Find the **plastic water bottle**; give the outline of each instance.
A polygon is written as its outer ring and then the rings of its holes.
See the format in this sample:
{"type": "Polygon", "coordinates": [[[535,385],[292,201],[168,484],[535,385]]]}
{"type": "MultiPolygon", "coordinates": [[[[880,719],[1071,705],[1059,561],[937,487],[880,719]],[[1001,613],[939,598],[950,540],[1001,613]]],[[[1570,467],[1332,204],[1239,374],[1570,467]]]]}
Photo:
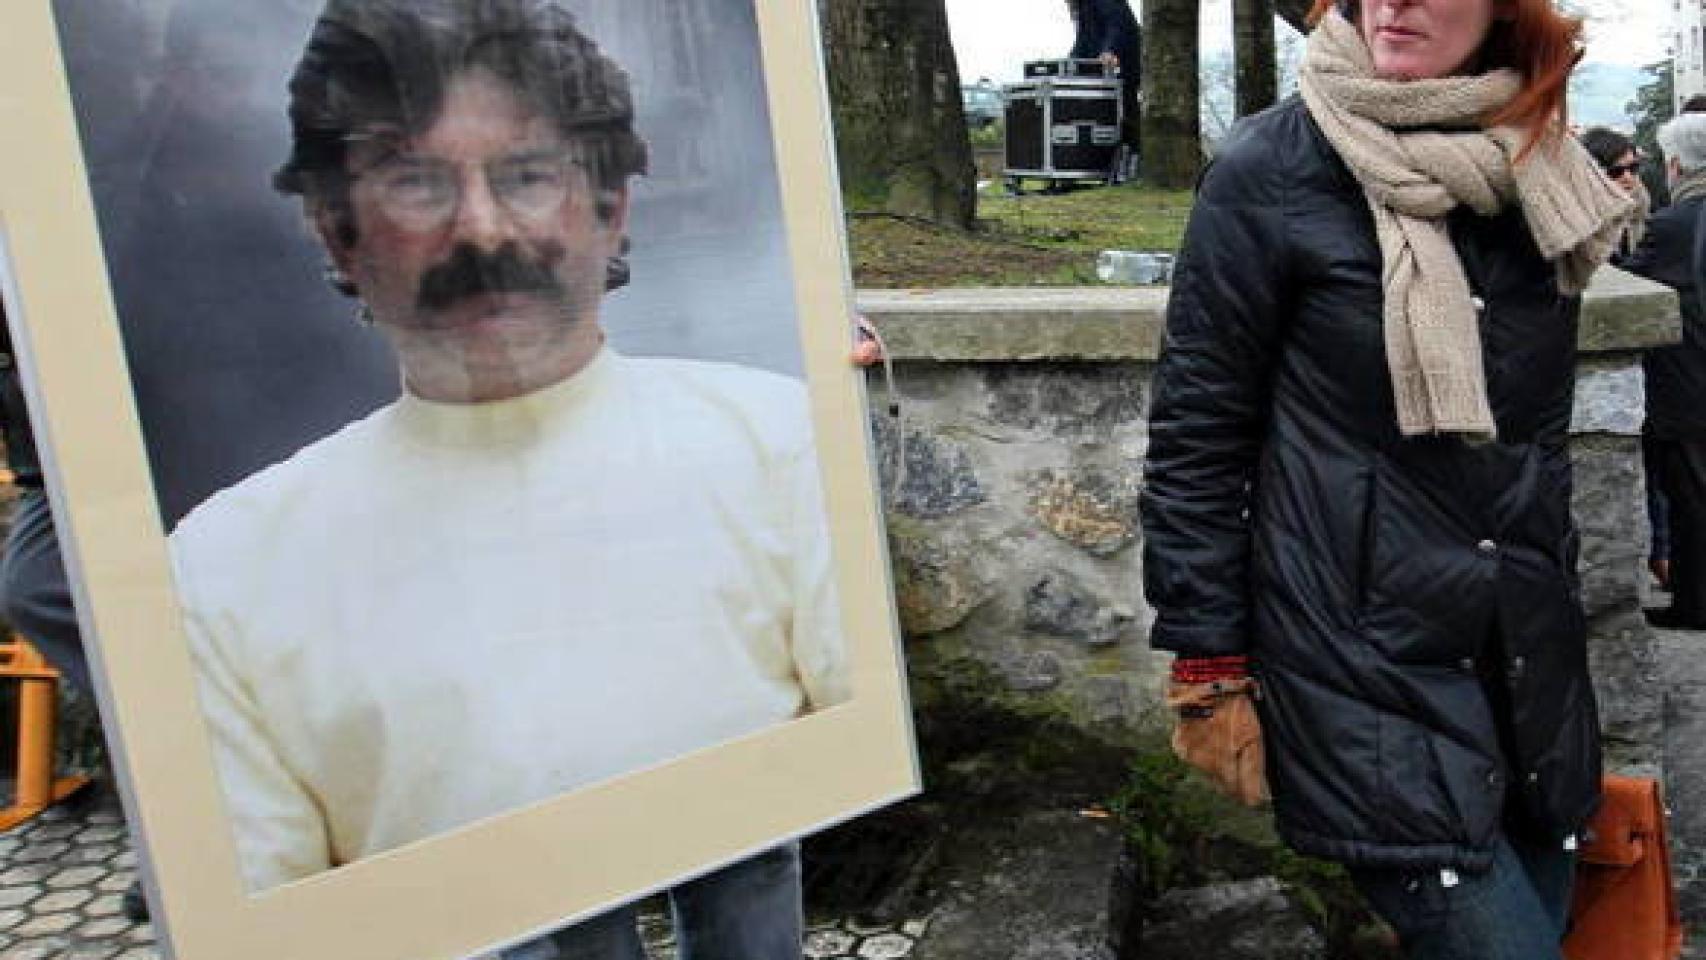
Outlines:
{"type": "Polygon", "coordinates": [[[1098,255],[1095,269],[1099,279],[1106,283],[1129,284],[1161,284],[1170,281],[1173,258],[1172,254],[1159,252],[1120,250],[1105,250],[1098,255]]]}

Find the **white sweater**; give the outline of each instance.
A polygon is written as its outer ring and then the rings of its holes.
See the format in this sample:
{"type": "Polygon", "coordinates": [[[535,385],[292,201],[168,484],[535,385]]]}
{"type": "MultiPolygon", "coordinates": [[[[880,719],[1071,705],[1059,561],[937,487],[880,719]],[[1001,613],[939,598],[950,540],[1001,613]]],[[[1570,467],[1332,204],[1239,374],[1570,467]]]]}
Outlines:
{"type": "Polygon", "coordinates": [[[404,398],[210,499],[184,519],[170,538],[206,715],[247,881],[257,891],[766,727],[847,698],[847,679],[805,392],[787,378],[728,365],[622,358],[607,351],[574,378],[519,399],[473,406],[404,398]]]}

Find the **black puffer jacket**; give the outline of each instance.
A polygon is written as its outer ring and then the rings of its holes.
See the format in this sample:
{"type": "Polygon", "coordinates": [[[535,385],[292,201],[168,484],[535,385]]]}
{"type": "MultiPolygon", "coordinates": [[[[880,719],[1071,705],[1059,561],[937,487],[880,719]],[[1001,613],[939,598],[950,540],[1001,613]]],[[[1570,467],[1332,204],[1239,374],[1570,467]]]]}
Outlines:
{"type": "Polygon", "coordinates": [[[1578,300],[1561,296],[1517,209],[1484,219],[1461,207],[1448,217],[1451,233],[1482,311],[1481,334],[1498,443],[1475,444],[1448,437],[1404,439],[1398,434],[1382,333],[1381,259],[1364,193],[1295,98],[1242,124],[1203,180],[1174,279],[1164,353],[1156,374],[1143,505],[1146,594],[1158,613],[1151,643],[1184,655],[1249,654],[1262,686],[1260,709],[1278,826],[1288,842],[1303,852],[1360,865],[1484,869],[1507,804],[1537,835],[1560,838],[1578,828],[1597,802],[1600,761],[1596,709],[1586,667],[1584,622],[1576,580],[1567,431],[1571,409],[1578,300]]]}
{"type": "Polygon", "coordinates": [[[1069,55],[1074,58],[1094,59],[1111,52],[1119,58],[1122,74],[1134,82],[1140,77],[1141,29],[1127,0],[1079,0],[1075,40],[1069,55]]]}
{"type": "Polygon", "coordinates": [[[1696,196],[1676,202],[1653,215],[1639,247],[1618,266],[1672,287],[1678,292],[1683,326],[1683,343],[1650,351],[1643,357],[1647,397],[1647,431],[1659,439],[1675,441],[1706,441],[1706,315],[1702,312],[1697,270],[1706,268],[1706,261],[1696,266],[1695,257],[1706,259],[1706,245],[1699,233],[1698,222],[1706,203],[1706,197],[1696,196]]]}

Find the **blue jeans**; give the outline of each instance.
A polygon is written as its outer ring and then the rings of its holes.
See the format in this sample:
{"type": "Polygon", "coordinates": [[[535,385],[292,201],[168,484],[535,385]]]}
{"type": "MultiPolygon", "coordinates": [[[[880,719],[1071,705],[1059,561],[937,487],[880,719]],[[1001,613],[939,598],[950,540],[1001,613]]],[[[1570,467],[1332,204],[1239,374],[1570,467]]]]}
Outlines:
{"type": "MultiPolygon", "coordinates": [[[[669,890],[679,960],[800,960],[802,955],[803,921],[799,846],[791,842],[669,890]]],[[[502,953],[504,960],[646,960],[647,955],[636,928],[636,909],[631,905],[613,910],[502,953]]]]}
{"type": "Polygon", "coordinates": [[[1372,908],[1397,931],[1406,957],[1412,960],[1560,960],[1560,943],[1567,925],[1575,856],[1556,841],[1534,843],[1501,837],[1495,846],[1492,866],[1480,875],[1461,873],[1455,885],[1446,886],[1439,870],[1416,871],[1351,868],[1350,877],[1372,908]]]}
{"type": "Polygon", "coordinates": [[[84,696],[92,696],[91,680],[47,494],[43,489],[27,488],[20,492],[0,563],[0,614],[59,670],[66,682],[84,696]]]}

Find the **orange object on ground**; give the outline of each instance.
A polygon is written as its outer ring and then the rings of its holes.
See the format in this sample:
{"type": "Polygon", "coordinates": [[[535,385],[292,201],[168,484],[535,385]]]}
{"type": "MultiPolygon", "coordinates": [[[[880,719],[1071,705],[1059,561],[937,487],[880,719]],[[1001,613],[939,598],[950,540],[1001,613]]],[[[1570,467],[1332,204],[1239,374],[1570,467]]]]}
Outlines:
{"type": "Polygon", "coordinates": [[[13,828],[86,786],[90,778],[80,776],[53,778],[53,767],[59,674],[32,645],[15,635],[11,641],[0,644],[0,679],[19,680],[18,740],[15,799],[11,806],[0,810],[0,833],[13,828]]]}
{"type": "Polygon", "coordinates": [[[1608,775],[1603,780],[1601,806],[1588,825],[1589,836],[1580,849],[1569,932],[1563,944],[1567,960],[1675,960],[1681,953],[1683,936],[1670,869],[1664,810],[1656,780],[1608,775]]]}

